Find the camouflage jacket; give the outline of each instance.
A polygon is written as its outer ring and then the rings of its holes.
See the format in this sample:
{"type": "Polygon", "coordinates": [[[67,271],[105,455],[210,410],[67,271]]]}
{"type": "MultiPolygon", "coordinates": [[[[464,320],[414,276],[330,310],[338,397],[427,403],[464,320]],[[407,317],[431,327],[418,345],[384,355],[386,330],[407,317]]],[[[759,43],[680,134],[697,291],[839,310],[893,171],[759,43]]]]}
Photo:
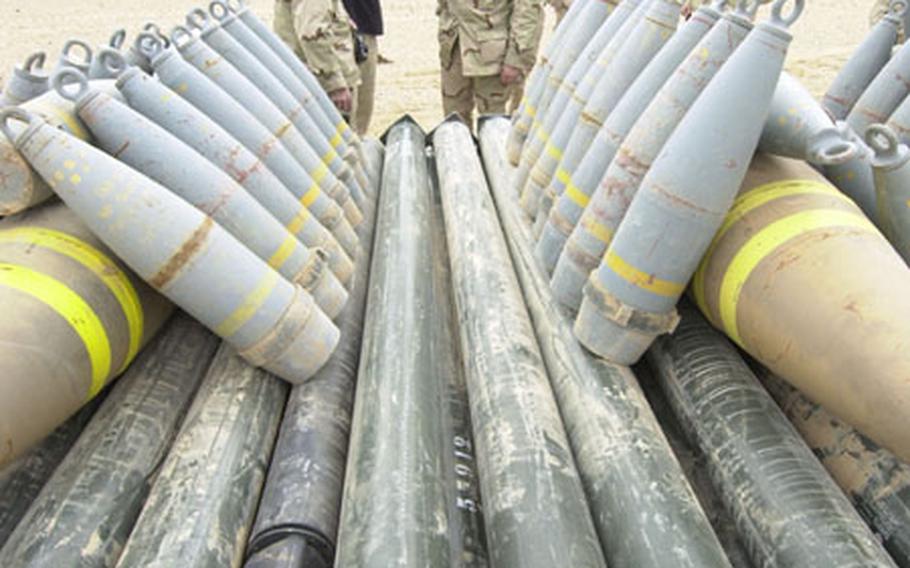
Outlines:
{"type": "Polygon", "coordinates": [[[281,3],[289,6],[295,51],[308,66],[328,93],[345,87],[354,88],[360,84],[359,72],[354,59],[351,29],[347,16],[338,0],[276,0],[276,31],[283,37],[287,34],[280,31],[279,13],[281,3]]]}
{"type": "Polygon", "coordinates": [[[456,41],[461,54],[464,76],[486,76],[498,74],[504,63],[529,72],[534,63],[541,36],[543,16],[542,5],[544,0],[438,0],[437,13],[439,20],[439,37],[441,64],[447,69],[450,65],[456,41]]]}

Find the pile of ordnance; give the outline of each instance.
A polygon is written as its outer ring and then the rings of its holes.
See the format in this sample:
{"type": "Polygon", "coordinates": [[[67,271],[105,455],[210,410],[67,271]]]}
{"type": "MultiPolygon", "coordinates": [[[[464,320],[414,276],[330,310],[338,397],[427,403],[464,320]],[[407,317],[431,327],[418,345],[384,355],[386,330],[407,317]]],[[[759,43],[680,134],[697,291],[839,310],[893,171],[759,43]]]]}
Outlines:
{"type": "Polygon", "coordinates": [[[820,103],[781,68],[803,0],[777,0],[757,25],[755,2],[701,6],[685,21],[675,0],[575,0],[527,82],[526,97],[514,118],[482,117],[477,137],[455,116],[428,134],[405,116],[379,140],[356,138],[304,64],[241,2],[216,0],[165,36],[152,24],[126,48],[124,31],[99,50],[72,40],[50,74],[40,53],[15,70],[3,93],[0,130],[0,304],[7,310],[0,331],[0,566],[434,566],[837,567],[910,565],[910,269],[910,83],[901,76],[910,47],[895,45],[903,2],[871,30],[820,103]]]}

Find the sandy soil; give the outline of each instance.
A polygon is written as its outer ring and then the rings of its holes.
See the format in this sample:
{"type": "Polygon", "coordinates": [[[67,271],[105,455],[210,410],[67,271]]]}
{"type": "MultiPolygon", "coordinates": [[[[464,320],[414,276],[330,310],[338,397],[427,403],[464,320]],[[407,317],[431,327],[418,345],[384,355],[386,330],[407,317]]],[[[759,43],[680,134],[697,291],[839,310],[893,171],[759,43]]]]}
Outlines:
{"type": "MultiPolygon", "coordinates": [[[[202,3],[191,0],[54,0],[0,0],[0,19],[3,23],[3,41],[0,45],[0,78],[6,77],[11,67],[31,53],[40,50],[55,54],[67,38],[78,37],[94,45],[102,44],[117,27],[135,31],[145,22],[153,21],[166,28],[180,22],[188,10],[202,3]]],[[[437,124],[442,117],[439,89],[438,59],[435,29],[435,0],[385,0],[386,35],[381,39],[380,52],[394,62],[379,67],[376,110],[372,127],[373,133],[380,134],[393,121],[405,113],[411,113],[427,130],[437,124]]],[[[820,96],[843,62],[862,39],[868,28],[868,12],[873,0],[813,0],[793,29],[795,37],[786,67],[803,80],[813,93],[820,96]]],[[[272,15],[272,0],[247,0],[258,15],[270,23],[272,15]]],[[[553,27],[550,19],[546,29],[553,27]]]]}

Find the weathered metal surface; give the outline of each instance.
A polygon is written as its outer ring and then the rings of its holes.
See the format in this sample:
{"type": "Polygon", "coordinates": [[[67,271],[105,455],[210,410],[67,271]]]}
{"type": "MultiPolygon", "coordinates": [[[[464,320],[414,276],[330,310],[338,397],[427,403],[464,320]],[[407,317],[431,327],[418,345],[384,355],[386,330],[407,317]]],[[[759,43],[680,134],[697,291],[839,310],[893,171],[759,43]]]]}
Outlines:
{"type": "Polygon", "coordinates": [[[338,542],[338,566],[443,566],[454,564],[450,543],[444,455],[450,450],[445,427],[446,369],[454,367],[453,352],[442,350],[437,337],[450,322],[439,318],[438,303],[449,300],[436,296],[437,265],[447,259],[434,253],[433,240],[442,238],[440,226],[432,226],[434,212],[426,159],[424,155],[425,135],[415,123],[406,119],[393,126],[386,137],[386,161],[377,219],[375,255],[370,277],[371,285],[356,392],[338,542]]]}
{"type": "Polygon", "coordinates": [[[910,466],[836,418],[759,364],[754,363],[753,370],[822,463],[878,537],[897,565],[903,568],[910,566],[910,466]]]}
{"type": "Polygon", "coordinates": [[[312,248],[320,247],[327,252],[329,266],[342,283],[348,284],[353,276],[354,263],[334,237],[303,204],[298,201],[254,154],[210,118],[155,79],[136,69],[128,69],[117,79],[117,85],[129,105],[179,138],[221,169],[239,183],[280,222],[303,243],[312,248]]]}
{"type": "Polygon", "coordinates": [[[506,246],[467,126],[460,122],[449,121],[436,128],[433,139],[440,182],[461,347],[470,402],[490,562],[493,566],[605,566],[600,545],[560,417],[516,276],[512,270],[506,246]]]}
{"type": "Polygon", "coordinates": [[[692,293],[706,317],[750,354],[840,418],[906,460],[910,455],[910,438],[905,420],[910,411],[910,385],[902,378],[910,375],[910,297],[904,292],[910,288],[910,271],[895,250],[855,205],[804,163],[759,154],[755,157],[733,208],[713,241],[691,283],[692,293]]]}
{"type": "Polygon", "coordinates": [[[835,120],[842,120],[846,118],[858,99],[891,57],[893,47],[897,38],[900,18],[893,14],[888,14],[876,23],[840,70],[821,100],[823,106],[835,120]]]}
{"type": "Polygon", "coordinates": [[[508,123],[502,118],[489,118],[480,124],[480,143],[488,178],[528,308],[574,453],[608,563],[615,566],[692,567],[729,566],[722,550],[713,533],[631,371],[594,357],[582,349],[572,335],[570,322],[552,297],[547,281],[535,266],[527,229],[518,219],[515,199],[508,194],[506,165],[502,154],[508,123]]]}
{"type": "MultiPolygon", "coordinates": [[[[587,101],[586,95],[591,94],[582,85],[596,81],[585,80],[596,72],[589,69],[576,93],[566,101],[566,108],[551,108],[551,99],[556,98],[557,89],[563,84],[565,72],[560,71],[558,76],[556,68],[548,79],[545,93],[538,110],[538,119],[532,126],[531,134],[522,154],[519,165],[512,177],[516,191],[520,193],[522,206],[528,214],[533,213],[530,203],[537,204],[530,192],[534,191],[530,176],[537,162],[544,157],[554,142],[551,138],[557,137],[560,147],[567,141],[587,101]]],[[[596,60],[592,67],[596,70],[610,63],[617,50],[623,45],[642,18],[652,0],[623,0],[609,15],[600,27],[609,41],[596,55],[596,60]]],[[[574,56],[570,63],[575,63],[574,56]]]]}
{"type": "MultiPolygon", "coordinates": [[[[362,214],[356,203],[351,202],[353,193],[363,194],[353,172],[322,133],[304,108],[278,79],[239,42],[222,27],[221,23],[208,16],[206,12],[199,9],[187,15],[187,23],[199,30],[199,37],[211,50],[208,54],[219,55],[241,75],[248,80],[248,86],[258,92],[262,103],[269,102],[290,122],[296,134],[294,145],[307,144],[310,158],[316,157],[316,162],[300,162],[310,172],[322,171],[309,169],[326,167],[344,186],[348,193],[339,192],[336,201],[342,208],[353,227],[362,222],[362,214]]],[[[206,73],[214,64],[211,57],[205,56],[205,67],[196,67],[206,73]]],[[[245,106],[253,100],[236,98],[245,106]]],[[[286,134],[278,137],[283,140],[286,134]]],[[[191,61],[200,61],[197,57],[191,61]]]]}
{"type": "MultiPolygon", "coordinates": [[[[535,163],[547,157],[542,154],[551,144],[550,134],[556,132],[558,126],[562,126],[560,132],[574,125],[590,94],[590,88],[584,94],[584,99],[578,88],[583,82],[590,87],[592,71],[597,68],[597,62],[605,48],[612,45],[611,52],[624,42],[631,28],[624,24],[638,8],[647,3],[639,0],[620,3],[599,28],[574,62],[566,76],[560,83],[549,105],[541,112],[535,132],[535,137],[526,147],[525,165],[518,163],[519,168],[529,168],[528,175],[532,174],[535,163]]],[[[532,183],[533,179],[527,179],[525,186],[532,183]]],[[[524,195],[524,188],[515,188],[524,195]]]]}
{"type": "Polygon", "coordinates": [[[842,164],[855,156],[857,150],[822,107],[801,83],[787,72],[782,72],[771,102],[771,107],[763,129],[759,144],[759,150],[768,153],[803,160],[819,165],[842,164]]]}
{"type": "MultiPolygon", "coordinates": [[[[538,110],[549,108],[549,103],[543,107],[539,107],[549,83],[549,78],[565,44],[567,35],[578,33],[579,26],[578,22],[584,22],[582,34],[590,34],[588,38],[578,45],[583,46],[616,7],[615,2],[607,2],[605,7],[596,5],[602,0],[577,0],[570,5],[567,13],[560,23],[542,54],[540,60],[531,72],[526,83],[525,94],[516,113],[507,145],[509,154],[509,160],[512,165],[518,166],[530,131],[537,128],[544,115],[538,116],[538,110]],[[592,30],[587,27],[592,24],[597,25],[592,30]]],[[[577,47],[580,53],[584,49],[577,47]]],[[[576,42],[574,34],[572,42],[576,42]]]]}
{"type": "MultiPolygon", "coordinates": [[[[5,137],[0,136],[0,215],[11,215],[25,210],[49,199],[53,196],[53,192],[44,181],[28,164],[11,142],[5,137]]],[[[30,112],[41,115],[52,124],[85,140],[89,139],[90,135],[75,113],[71,102],[61,97],[54,91],[49,91],[20,105],[30,112]]],[[[92,86],[119,97],[112,81],[92,81],[92,86]]],[[[14,130],[18,133],[17,125],[13,125],[14,130]]]]}
{"type": "Polygon", "coordinates": [[[629,364],[638,360],[656,336],[673,330],[676,318],[674,306],[734,200],[757,145],[791,37],[786,28],[800,16],[805,1],[796,0],[788,14],[783,12],[788,0],[776,0],[769,20],[758,24],[701,93],[669,137],[644,178],[597,270],[590,276],[573,330],[581,343],[599,355],[616,362],[629,364]]]}
{"type": "Polygon", "coordinates": [[[114,566],[147,496],[157,469],[165,457],[189,405],[218,347],[219,339],[183,313],[176,315],[152,346],[145,350],[114,388],[76,443],[50,479],[5,547],[0,552],[0,562],[6,566],[32,567],[55,566],[114,566]]]}
{"type": "MultiPolygon", "coordinates": [[[[337,125],[320,105],[317,94],[311,93],[307,87],[268,45],[268,44],[243,22],[243,14],[248,8],[239,6],[235,3],[216,0],[210,4],[210,12],[214,18],[220,21],[223,27],[233,38],[239,42],[288,89],[293,96],[314,121],[319,130],[341,157],[353,167],[360,187],[365,191],[368,181],[365,177],[364,167],[356,150],[348,144],[337,125]]],[[[352,193],[359,206],[363,208],[364,204],[360,201],[364,196],[352,193]]]]}
{"type": "MultiPolygon", "coordinates": [[[[204,73],[184,59],[174,50],[164,50],[150,57],[158,79],[213,120],[254,153],[296,198],[302,202],[333,235],[352,258],[357,254],[356,236],[338,204],[330,196],[329,187],[344,191],[343,187],[325,167],[320,168],[318,158],[309,161],[310,170],[304,167],[277,135],[283,133],[285,138],[294,138],[289,132],[296,132],[291,125],[270,102],[261,100],[265,96],[252,92],[250,83],[218,55],[213,53],[197,38],[183,45],[185,56],[204,68],[205,60],[191,58],[189,48],[201,57],[209,51],[208,58],[217,63],[204,73]],[[324,176],[319,183],[314,179],[318,168],[324,176]],[[253,116],[250,105],[257,105],[258,113],[253,116]],[[240,98],[234,99],[231,94],[237,94],[240,98]]],[[[297,149],[310,158],[314,156],[302,148],[297,149]]]]}
{"type": "Polygon", "coordinates": [[[76,111],[91,132],[98,146],[113,156],[159,183],[211,217],[266,263],[279,272],[290,282],[299,284],[312,295],[322,310],[332,319],[338,315],[347,300],[347,293],[332,272],[328,270],[318,251],[312,251],[301,243],[258,202],[224,172],[177,138],[136,111],[104,94],[90,89],[83,79],[78,92],[74,93],[61,85],[62,78],[78,72],[63,70],[54,75],[53,83],[62,95],[76,99],[76,111]]]}
{"type": "Polygon", "coordinates": [[[351,297],[340,319],[342,340],[326,366],[309,381],[292,389],[271,461],[256,520],[250,533],[245,566],[259,568],[286,566],[331,566],[333,562],[356,379],[363,329],[375,216],[367,208],[364,221],[359,228],[364,254],[358,261],[351,297]]]}
{"type": "Polygon", "coordinates": [[[5,315],[0,325],[0,374],[0,466],[9,461],[49,434],[90,400],[123,371],[171,313],[172,305],[136,277],[63,203],[55,202],[5,220],[0,225],[0,307],[5,315]]]}
{"type": "Polygon", "coordinates": [[[859,98],[847,116],[845,120],[858,134],[863,135],[869,126],[876,123],[884,123],[910,92],[910,77],[907,70],[910,69],[910,43],[905,43],[884,65],[859,98]]]}
{"type": "Polygon", "coordinates": [[[450,545],[453,564],[467,568],[483,568],[489,565],[478,476],[468,393],[462,360],[463,356],[458,347],[458,321],[455,315],[449,257],[445,234],[439,178],[433,148],[427,148],[426,153],[430,176],[431,192],[434,205],[431,224],[438,229],[433,232],[433,257],[441,259],[434,274],[434,295],[441,300],[434,305],[434,318],[448,323],[438,328],[433,338],[434,348],[443,367],[440,372],[446,378],[445,411],[442,415],[445,439],[447,443],[443,457],[444,462],[443,473],[449,511],[450,545]]]}
{"type": "Polygon", "coordinates": [[[895,133],[884,125],[873,125],[866,132],[866,141],[875,153],[872,164],[875,182],[877,213],[874,219],[877,225],[906,262],[910,263],[910,149],[899,141],[895,133]]]}
{"type": "Polygon", "coordinates": [[[871,220],[877,216],[876,194],[872,163],[875,154],[865,143],[862,137],[844,122],[838,122],[837,126],[843,138],[852,143],[856,150],[852,158],[841,164],[834,164],[822,167],[821,171],[835,186],[852,199],[871,220]]]}
{"type": "Polygon", "coordinates": [[[678,32],[673,35],[628,89],[609,116],[593,142],[576,168],[569,170],[560,165],[542,197],[537,214],[537,222],[541,223],[535,254],[548,275],[552,274],[567,239],[623,140],[659,90],[697,44],[715,24],[721,15],[717,9],[704,5],[699,7],[678,32]],[[563,198],[564,191],[571,187],[570,193],[563,198]]]}
{"type": "Polygon", "coordinates": [[[171,450],[161,467],[140,515],[118,562],[117,567],[170,567],[179,566],[212,567],[238,566],[241,562],[287,396],[287,385],[264,371],[250,366],[226,343],[222,343],[196,396],[171,450]]]}
{"type": "Polygon", "coordinates": [[[358,137],[343,118],[331,100],[319,84],[317,79],[284,42],[244,4],[244,0],[229,0],[229,5],[233,6],[241,21],[259,37],[295,74],[302,81],[309,92],[314,95],[323,111],[336,126],[337,132],[341,134],[346,142],[358,149],[360,142],[358,137]]]}
{"type": "Polygon", "coordinates": [[[103,391],[99,395],[30,450],[0,470],[0,550],[4,546],[10,536],[57,467],[64,458],[104,398],[107,392],[103,391]]]}
{"type": "Polygon", "coordinates": [[[0,94],[0,106],[17,105],[36,97],[49,90],[49,76],[43,69],[46,58],[45,52],[38,52],[28,56],[21,66],[15,66],[4,84],[2,94],[0,94]]]}
{"type": "Polygon", "coordinates": [[[587,202],[582,198],[583,205],[569,201],[570,194],[566,194],[561,207],[577,220],[570,229],[571,233],[553,271],[551,285],[557,299],[571,310],[577,310],[582,301],[582,290],[591,272],[596,269],[647,171],[672,133],[720,68],[737,48],[752,28],[747,12],[741,10],[726,14],[703,38],[679,67],[660,89],[624,138],[602,178],[587,186],[579,186],[579,190],[592,190],[587,202]]]}
{"type": "Polygon", "coordinates": [[[304,289],[287,281],[211,219],[160,185],[99,150],[33,116],[14,108],[0,112],[0,127],[9,138],[14,136],[7,126],[11,119],[29,121],[29,126],[16,140],[16,146],[33,166],[89,228],[145,281],[240,350],[245,359],[293,382],[301,382],[311,376],[326,362],[339,339],[339,332],[304,289]]]}
{"type": "Polygon", "coordinates": [[[694,442],[702,448],[715,482],[758,566],[795,567],[815,566],[848,567],[895,566],[889,557],[738,354],[734,346],[713,330],[692,305],[685,302],[680,308],[684,317],[674,334],[660,338],[649,351],[647,357],[676,415],[694,442]]]}
{"type": "MultiPolygon", "coordinates": [[[[559,166],[569,171],[574,171],[606,120],[631,84],[674,33],[679,19],[680,5],[670,0],[654,0],[649,3],[642,3],[648,7],[620,45],[615,43],[623,38],[623,33],[618,33],[608,48],[614,51],[612,57],[604,52],[589,76],[600,76],[600,80],[595,83],[589,96],[580,98],[588,100],[574,125],[562,139],[554,132],[547,149],[535,165],[526,190],[538,196],[549,186],[559,166]]],[[[539,196],[537,201],[530,204],[530,215],[536,215],[540,201],[539,196]]],[[[627,25],[638,20],[633,17],[628,21],[627,25]]]]}

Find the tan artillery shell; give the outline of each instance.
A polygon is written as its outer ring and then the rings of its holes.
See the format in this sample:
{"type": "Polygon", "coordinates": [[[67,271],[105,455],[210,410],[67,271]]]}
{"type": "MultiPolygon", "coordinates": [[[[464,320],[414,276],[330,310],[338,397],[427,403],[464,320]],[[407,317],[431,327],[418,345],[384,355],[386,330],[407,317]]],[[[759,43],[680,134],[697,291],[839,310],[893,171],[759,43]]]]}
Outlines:
{"type": "Polygon", "coordinates": [[[82,223],[64,204],[56,202],[0,222],[0,341],[0,467],[52,431],[95,395],[114,377],[120,374],[171,313],[172,304],[152,290],[122,264],[82,223]]]}
{"type": "Polygon", "coordinates": [[[692,284],[692,292],[706,317],[758,360],[840,418],[906,460],[910,458],[910,428],[906,427],[910,410],[910,286],[910,271],[888,242],[855,205],[803,162],[759,155],[753,161],[737,199],[699,267],[692,284]]]}

